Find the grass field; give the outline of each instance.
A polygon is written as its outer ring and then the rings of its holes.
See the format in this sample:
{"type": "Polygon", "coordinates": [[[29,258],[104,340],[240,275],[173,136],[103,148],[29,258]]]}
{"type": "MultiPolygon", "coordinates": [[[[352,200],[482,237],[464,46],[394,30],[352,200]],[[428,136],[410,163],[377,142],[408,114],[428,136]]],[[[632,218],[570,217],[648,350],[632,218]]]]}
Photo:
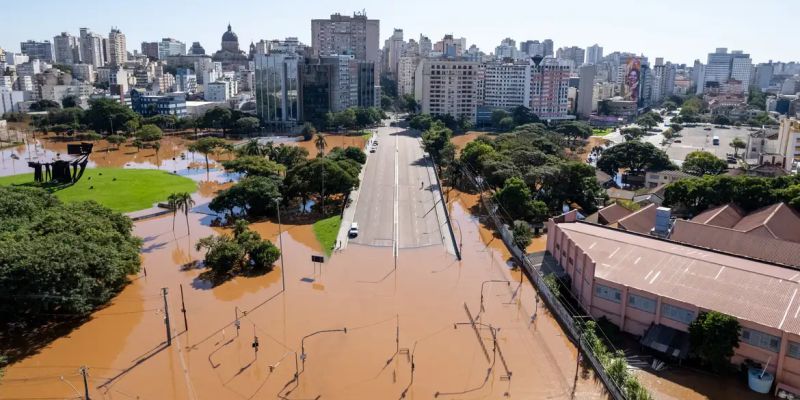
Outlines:
{"type": "MultiPolygon", "coordinates": [[[[93,200],[118,212],[130,212],[151,207],[154,203],[166,200],[170,193],[181,192],[194,192],[197,188],[196,183],[188,178],[157,170],[109,168],[86,169],[81,179],[74,185],[63,187],[43,186],[54,193],[61,200],[67,202],[93,200]]],[[[23,185],[34,186],[33,173],[0,177],[0,186],[11,185],[23,185]]]]}
{"type": "Polygon", "coordinates": [[[605,136],[613,132],[613,129],[609,128],[604,128],[606,129],[593,129],[592,131],[592,135],[597,136],[605,136]]]}
{"type": "Polygon", "coordinates": [[[335,246],[341,221],[341,216],[335,216],[320,220],[313,224],[313,230],[316,236],[327,256],[330,256],[333,248],[335,246]]]}

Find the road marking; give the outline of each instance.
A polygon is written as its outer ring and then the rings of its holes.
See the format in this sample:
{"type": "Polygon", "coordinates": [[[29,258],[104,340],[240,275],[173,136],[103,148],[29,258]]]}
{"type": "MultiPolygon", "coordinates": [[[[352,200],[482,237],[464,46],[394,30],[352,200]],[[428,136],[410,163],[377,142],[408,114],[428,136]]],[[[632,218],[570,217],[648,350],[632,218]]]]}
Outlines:
{"type": "Polygon", "coordinates": [[[394,226],[393,239],[394,240],[393,247],[393,253],[396,266],[397,255],[398,257],[399,223],[399,179],[398,156],[399,151],[398,144],[398,139],[399,135],[395,135],[395,143],[394,166],[394,211],[393,222],[394,226]]]}

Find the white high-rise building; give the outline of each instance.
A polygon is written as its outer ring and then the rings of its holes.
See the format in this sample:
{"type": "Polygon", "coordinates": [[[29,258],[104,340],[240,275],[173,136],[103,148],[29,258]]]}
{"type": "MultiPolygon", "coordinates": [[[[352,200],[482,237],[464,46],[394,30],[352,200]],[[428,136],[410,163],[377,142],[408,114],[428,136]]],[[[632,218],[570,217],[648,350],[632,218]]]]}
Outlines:
{"type": "Polygon", "coordinates": [[[80,28],[80,45],[81,59],[83,63],[92,65],[96,68],[104,66],[105,62],[103,46],[103,38],[99,35],[91,32],[86,28],[80,28]]]}
{"type": "Polygon", "coordinates": [[[800,121],[794,118],[782,118],[780,125],[778,139],[778,153],[784,157],[783,164],[785,171],[792,173],[800,173],[800,121]]]}
{"type": "Polygon", "coordinates": [[[419,42],[419,53],[421,57],[428,57],[433,49],[433,44],[431,40],[426,36],[420,35],[419,42]]]}
{"type": "Polygon", "coordinates": [[[111,65],[122,65],[127,62],[127,56],[126,37],[121,31],[113,27],[110,31],[108,39],[109,47],[108,52],[109,58],[108,63],[111,65]]]}
{"type": "Polygon", "coordinates": [[[56,63],[68,65],[77,64],[81,62],[81,57],[80,42],[78,37],[73,36],[66,32],[62,32],[59,36],[55,36],[53,40],[55,61],[56,63]]]}
{"type": "Polygon", "coordinates": [[[476,120],[477,102],[477,71],[480,64],[477,62],[440,59],[424,59],[417,67],[415,79],[415,99],[419,102],[422,113],[450,115],[456,119],[464,118],[474,124],[476,120]]]}
{"type": "Polygon", "coordinates": [[[398,64],[398,94],[402,96],[407,94],[414,95],[415,85],[415,75],[417,67],[420,62],[420,57],[413,55],[400,57],[398,64]]]}
{"type": "Polygon", "coordinates": [[[329,19],[315,19],[311,20],[312,40],[312,54],[316,57],[330,55],[353,55],[355,60],[372,62],[375,66],[375,82],[379,82],[380,75],[379,40],[379,20],[373,19],[368,19],[365,13],[355,13],[352,17],[338,14],[331,15],[329,19]]]}
{"type": "Polygon", "coordinates": [[[744,54],[740,51],[732,51],[731,74],[730,79],[736,80],[742,82],[743,88],[746,92],[750,85],[753,77],[753,67],[751,58],[746,54],[744,54]]]}
{"type": "Polygon", "coordinates": [[[507,58],[514,59],[518,58],[518,51],[516,47],[516,42],[510,38],[506,38],[502,40],[500,45],[495,48],[495,57],[498,59],[505,59],[507,58]]]}
{"type": "Polygon", "coordinates": [[[482,105],[490,108],[509,109],[519,106],[529,107],[530,103],[531,87],[530,83],[531,77],[531,66],[528,61],[514,63],[492,62],[485,64],[483,74],[483,94],[482,105]]]}
{"type": "Polygon", "coordinates": [[[394,29],[393,35],[385,41],[384,52],[385,72],[389,74],[392,79],[397,80],[398,76],[398,62],[403,53],[405,43],[403,39],[403,29],[394,29]]]}
{"type": "Polygon", "coordinates": [[[186,47],[185,43],[184,43],[172,38],[162,38],[161,42],[158,43],[158,58],[161,60],[166,60],[168,56],[185,55],[186,53],[186,47]]]}
{"type": "Polygon", "coordinates": [[[598,64],[602,60],[603,56],[603,48],[597,44],[593,44],[595,45],[589,46],[586,50],[586,63],[593,64],[598,64]]]}
{"type": "MultiPolygon", "coordinates": [[[[726,83],[730,80],[740,81],[743,93],[747,91],[752,77],[752,61],[749,55],[739,51],[733,51],[729,54],[726,48],[717,48],[715,53],[708,53],[708,61],[705,67],[704,82],[704,87],[712,84],[721,85],[726,83]]],[[[698,91],[702,92],[699,86],[698,91]]]]}

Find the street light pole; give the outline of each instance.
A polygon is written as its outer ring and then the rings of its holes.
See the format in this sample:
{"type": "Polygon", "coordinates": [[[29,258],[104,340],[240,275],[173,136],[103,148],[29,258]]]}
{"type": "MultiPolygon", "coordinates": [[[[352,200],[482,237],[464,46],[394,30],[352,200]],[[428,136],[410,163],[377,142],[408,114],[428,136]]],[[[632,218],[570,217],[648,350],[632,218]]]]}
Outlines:
{"type": "Polygon", "coordinates": [[[276,205],[278,222],[279,226],[279,230],[278,234],[279,238],[279,243],[281,255],[280,260],[281,258],[281,270],[282,286],[282,290],[285,291],[285,279],[286,271],[284,265],[284,253],[282,245],[282,229],[280,213],[280,204],[281,198],[275,198],[276,205]]]}

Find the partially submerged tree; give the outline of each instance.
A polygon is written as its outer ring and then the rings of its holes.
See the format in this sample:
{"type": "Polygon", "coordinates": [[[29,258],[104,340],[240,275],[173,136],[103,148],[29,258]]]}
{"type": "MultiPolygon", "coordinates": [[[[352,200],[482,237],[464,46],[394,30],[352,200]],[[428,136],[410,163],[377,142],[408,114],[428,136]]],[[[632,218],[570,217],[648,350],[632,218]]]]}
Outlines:
{"type": "Polygon", "coordinates": [[[734,354],[734,349],[739,347],[741,328],[737,318],[715,311],[701,312],[698,316],[688,327],[692,353],[698,357],[715,372],[724,372],[730,367],[730,359],[734,354]]]}

